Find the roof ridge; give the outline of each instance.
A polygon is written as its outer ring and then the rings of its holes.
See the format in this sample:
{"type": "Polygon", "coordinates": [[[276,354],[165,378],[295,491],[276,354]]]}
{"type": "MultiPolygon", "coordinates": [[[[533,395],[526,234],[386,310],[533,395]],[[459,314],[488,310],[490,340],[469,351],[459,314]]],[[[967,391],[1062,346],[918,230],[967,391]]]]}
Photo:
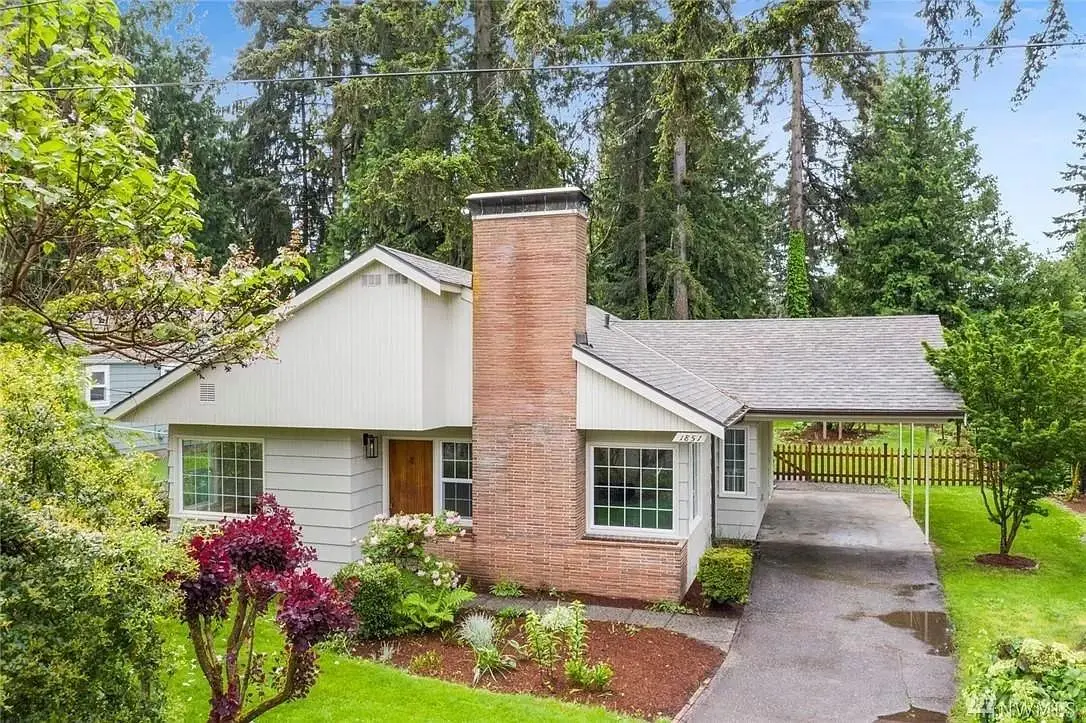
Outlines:
{"type": "Polygon", "coordinates": [[[623,330],[622,331],[617,324],[609,327],[619,332],[639,345],[661,357],[688,374],[728,397],[742,408],[750,407],[747,403],[736,395],[711,382],[703,377],[662,352],[623,330]]]}

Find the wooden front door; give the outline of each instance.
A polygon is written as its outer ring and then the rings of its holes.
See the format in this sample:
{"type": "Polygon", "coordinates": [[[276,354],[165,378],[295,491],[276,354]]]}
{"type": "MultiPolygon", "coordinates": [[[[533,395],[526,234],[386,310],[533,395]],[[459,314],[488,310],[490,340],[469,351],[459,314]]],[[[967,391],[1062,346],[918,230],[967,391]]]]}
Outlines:
{"type": "Polygon", "coordinates": [[[433,513],[433,453],[432,442],[428,440],[400,440],[390,439],[388,443],[389,493],[390,514],[409,513],[433,513]]]}

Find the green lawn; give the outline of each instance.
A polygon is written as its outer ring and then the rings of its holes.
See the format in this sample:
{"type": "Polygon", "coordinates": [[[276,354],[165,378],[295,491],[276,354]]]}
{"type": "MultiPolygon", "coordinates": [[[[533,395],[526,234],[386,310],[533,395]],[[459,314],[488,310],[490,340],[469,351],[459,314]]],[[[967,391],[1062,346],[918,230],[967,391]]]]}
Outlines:
{"type": "MultiPolygon", "coordinates": [[[[936,560],[954,627],[959,659],[959,690],[966,685],[978,666],[986,663],[993,643],[1001,637],[1028,637],[1076,645],[1086,641],[1086,545],[1080,539],[1086,531],[1086,519],[1052,502],[1045,503],[1051,514],[1046,518],[1033,518],[1031,528],[1020,532],[1011,553],[1027,556],[1041,563],[1037,571],[1025,572],[981,567],[972,560],[976,554],[998,551],[998,527],[987,520],[979,488],[936,488],[931,489],[931,534],[937,549],[936,560]]],[[[923,505],[917,505],[918,522],[923,525],[923,505]]],[[[963,713],[956,711],[955,720],[967,720],[963,713]]]]}
{"type": "MultiPolygon", "coordinates": [[[[413,721],[496,721],[610,722],[626,720],[599,708],[588,708],[530,696],[497,694],[431,679],[412,676],[393,668],[368,661],[323,651],[320,658],[321,674],[315,687],[304,700],[288,703],[261,717],[260,721],[381,721],[390,723],[413,721]]],[[[191,654],[191,648],[183,626],[172,621],[164,624],[169,647],[179,662],[169,680],[171,720],[202,723],[208,719],[208,688],[191,654]]],[[[267,649],[278,635],[270,622],[259,626],[258,647],[267,649]]]]}
{"type": "MultiPolygon", "coordinates": [[[[878,426],[880,432],[864,439],[861,445],[881,448],[885,442],[895,453],[899,444],[899,428],[897,424],[881,424],[869,423],[868,428],[874,432],[878,426]]],[[[933,428],[931,432],[932,447],[953,447],[955,442],[955,427],[953,423],[948,423],[943,426],[941,433],[933,428]]],[[[794,422],[788,421],[775,421],[774,428],[776,442],[792,442],[781,438],[782,433],[790,431],[794,428],[794,422]]],[[[924,436],[926,432],[924,426],[916,426],[915,431],[915,446],[918,451],[924,451],[924,436]]],[[[914,446],[910,442],[910,427],[905,423],[902,427],[902,446],[906,451],[914,446]]],[[[831,430],[827,432],[826,444],[837,444],[836,431],[831,430]]]]}

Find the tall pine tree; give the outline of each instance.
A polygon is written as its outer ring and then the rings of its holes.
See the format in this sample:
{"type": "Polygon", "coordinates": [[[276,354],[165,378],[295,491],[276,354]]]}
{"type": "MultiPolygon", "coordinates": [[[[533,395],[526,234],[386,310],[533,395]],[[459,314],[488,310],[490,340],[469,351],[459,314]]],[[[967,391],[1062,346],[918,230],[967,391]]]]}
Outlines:
{"type": "Polygon", "coordinates": [[[1064,185],[1059,186],[1056,190],[1072,197],[1075,209],[1053,219],[1056,228],[1050,235],[1067,240],[1065,248],[1071,249],[1074,244],[1076,235],[1086,227],[1086,113],[1078,113],[1077,115],[1082,124],[1077,133],[1074,145],[1079,150],[1079,157],[1074,161],[1069,162],[1066,170],[1060,174],[1064,185]]]}
{"type": "Polygon", "coordinates": [[[954,113],[946,93],[937,89],[921,66],[889,78],[875,102],[870,119],[862,128],[861,149],[851,163],[851,185],[859,193],[837,258],[839,311],[857,314],[934,313],[951,322],[955,305],[977,308],[989,306],[1001,265],[1011,246],[1006,220],[1002,213],[994,180],[979,171],[979,152],[961,114],[954,113]]]}

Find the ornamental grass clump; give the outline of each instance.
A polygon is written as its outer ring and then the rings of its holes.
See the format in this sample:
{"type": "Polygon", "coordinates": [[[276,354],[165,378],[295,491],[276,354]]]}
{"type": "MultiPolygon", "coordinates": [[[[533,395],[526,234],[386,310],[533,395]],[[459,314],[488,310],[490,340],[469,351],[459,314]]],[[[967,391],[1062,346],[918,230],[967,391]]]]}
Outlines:
{"type": "Polygon", "coordinates": [[[212,690],[209,723],[234,723],[250,721],[286,701],[304,697],[315,682],[318,672],[315,645],[354,628],[354,617],[348,603],[331,584],[306,566],[316,557],[313,549],[302,545],[300,531],[288,509],[279,506],[270,494],[259,499],[255,516],[226,521],[204,534],[194,535],[188,542],[188,556],[197,564],[195,573],[181,580],[182,620],[187,624],[198,664],[212,690]],[[275,619],[286,641],[285,649],[271,658],[253,651],[254,624],[276,603],[275,619]],[[215,642],[225,620],[230,620],[224,645],[215,642]]]}

